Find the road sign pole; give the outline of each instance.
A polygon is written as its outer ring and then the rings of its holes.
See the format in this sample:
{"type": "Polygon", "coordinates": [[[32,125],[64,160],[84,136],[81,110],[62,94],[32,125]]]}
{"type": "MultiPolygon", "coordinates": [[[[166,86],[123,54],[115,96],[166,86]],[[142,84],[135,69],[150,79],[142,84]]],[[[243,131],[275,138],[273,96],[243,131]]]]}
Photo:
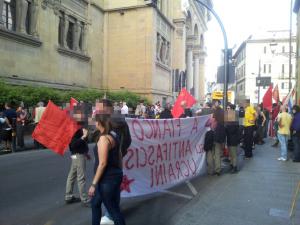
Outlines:
{"type": "MultiPolygon", "coordinates": [[[[258,77],[259,79],[261,76],[261,60],[259,60],[259,64],[258,77]]],[[[259,106],[260,102],[260,84],[258,87],[258,101],[257,103],[259,106]]]]}

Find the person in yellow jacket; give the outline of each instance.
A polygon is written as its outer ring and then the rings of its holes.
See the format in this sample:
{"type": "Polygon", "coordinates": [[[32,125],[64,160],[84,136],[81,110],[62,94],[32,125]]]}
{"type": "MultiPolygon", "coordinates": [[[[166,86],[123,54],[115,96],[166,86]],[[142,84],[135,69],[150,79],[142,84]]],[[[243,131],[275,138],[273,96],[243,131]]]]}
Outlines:
{"type": "Polygon", "coordinates": [[[255,108],[254,107],[250,105],[250,99],[247,99],[245,102],[245,109],[244,128],[244,136],[245,154],[245,159],[252,158],[253,154],[252,155],[253,141],[253,135],[255,130],[256,112],[255,108]]]}

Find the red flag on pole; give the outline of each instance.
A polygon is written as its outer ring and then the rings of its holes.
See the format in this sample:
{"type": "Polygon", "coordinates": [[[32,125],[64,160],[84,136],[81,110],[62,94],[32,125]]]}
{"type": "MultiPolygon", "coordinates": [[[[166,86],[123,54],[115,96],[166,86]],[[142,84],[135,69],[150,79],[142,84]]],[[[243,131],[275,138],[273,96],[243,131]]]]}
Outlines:
{"type": "Polygon", "coordinates": [[[192,107],[196,102],[195,98],[191,95],[188,92],[185,88],[183,88],[180,93],[176,101],[172,110],[172,114],[174,118],[178,118],[182,115],[184,111],[182,107],[181,106],[182,101],[186,101],[186,104],[188,108],[192,107]]]}
{"type": "Polygon", "coordinates": [[[272,85],[270,85],[263,98],[263,108],[267,109],[270,113],[272,110],[272,85]]]}
{"type": "Polygon", "coordinates": [[[71,112],[74,108],[74,105],[75,107],[78,103],[78,102],[75,98],[71,97],[70,100],[70,110],[71,112]]]}
{"type": "Polygon", "coordinates": [[[280,100],[279,93],[279,91],[278,84],[277,83],[274,89],[272,94],[273,98],[277,104],[280,100]]]}
{"type": "Polygon", "coordinates": [[[74,120],[70,117],[62,110],[52,102],[50,100],[43,114],[41,119],[37,125],[32,135],[33,139],[34,139],[46,147],[52,150],[58,154],[63,155],[76,131],[80,128],[74,120]]]}

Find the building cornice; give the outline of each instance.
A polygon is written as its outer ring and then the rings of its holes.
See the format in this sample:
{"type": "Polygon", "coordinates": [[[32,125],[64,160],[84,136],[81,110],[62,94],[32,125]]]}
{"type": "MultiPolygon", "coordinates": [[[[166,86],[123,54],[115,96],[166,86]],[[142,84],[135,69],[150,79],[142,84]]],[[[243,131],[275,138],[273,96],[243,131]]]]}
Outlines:
{"type": "Polygon", "coordinates": [[[88,87],[74,84],[69,84],[53,82],[48,81],[44,80],[29,79],[25,78],[18,77],[17,78],[15,74],[14,77],[4,76],[0,76],[0,77],[4,79],[4,81],[10,84],[17,85],[23,85],[21,86],[27,85],[42,86],[46,87],[50,87],[58,89],[69,90],[80,90],[85,89],[88,87]]]}
{"type": "Polygon", "coordinates": [[[0,37],[6,38],[6,39],[10,40],[23,44],[29,45],[35,47],[40,47],[42,44],[42,42],[38,39],[32,36],[19,33],[5,29],[0,28],[0,37]]]}
{"type": "Polygon", "coordinates": [[[92,6],[99,10],[99,11],[104,12],[105,12],[104,8],[99,5],[93,1],[89,4],[92,6]]]}

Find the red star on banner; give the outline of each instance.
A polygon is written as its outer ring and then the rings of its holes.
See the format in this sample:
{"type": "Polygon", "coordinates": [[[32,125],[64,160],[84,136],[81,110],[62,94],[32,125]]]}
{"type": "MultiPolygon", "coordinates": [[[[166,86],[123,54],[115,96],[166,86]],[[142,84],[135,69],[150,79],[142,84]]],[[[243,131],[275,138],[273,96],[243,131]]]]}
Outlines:
{"type": "Polygon", "coordinates": [[[131,192],[130,187],[131,183],[132,183],[136,180],[134,179],[128,179],[127,175],[124,175],[123,178],[121,186],[121,192],[123,191],[127,191],[129,193],[131,192]]]}

